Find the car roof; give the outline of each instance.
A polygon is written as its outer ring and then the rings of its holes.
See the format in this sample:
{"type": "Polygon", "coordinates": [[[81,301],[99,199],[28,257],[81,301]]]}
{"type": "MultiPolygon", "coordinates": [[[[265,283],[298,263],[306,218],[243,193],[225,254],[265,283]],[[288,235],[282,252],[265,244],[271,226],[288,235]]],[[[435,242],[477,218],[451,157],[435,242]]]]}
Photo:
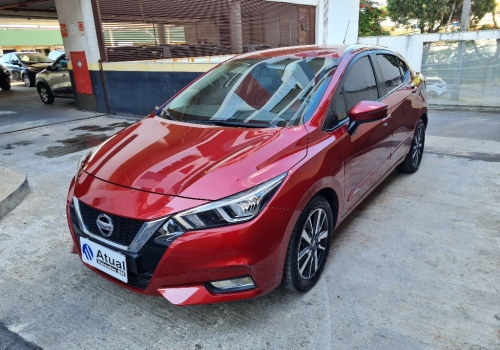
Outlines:
{"type": "Polygon", "coordinates": [[[386,47],[376,45],[362,44],[344,45],[346,44],[338,44],[334,45],[316,45],[298,46],[278,48],[270,49],[242,54],[234,57],[238,59],[268,58],[292,56],[305,57],[327,57],[338,58],[348,51],[357,52],[372,50],[384,50],[393,52],[394,51],[386,47]]]}

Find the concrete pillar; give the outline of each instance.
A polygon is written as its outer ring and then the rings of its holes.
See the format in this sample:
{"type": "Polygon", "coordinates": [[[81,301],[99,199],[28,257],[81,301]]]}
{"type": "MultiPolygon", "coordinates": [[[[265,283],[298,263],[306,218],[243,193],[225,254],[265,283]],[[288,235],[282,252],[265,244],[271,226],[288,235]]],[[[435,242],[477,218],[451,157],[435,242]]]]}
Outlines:
{"type": "Polygon", "coordinates": [[[56,7],[59,23],[65,25],[67,29],[67,36],[63,37],[64,49],[69,59],[71,52],[84,51],[88,67],[91,83],[92,93],[88,93],[87,89],[81,89],[82,93],[78,92],[78,88],[76,83],[81,83],[81,81],[75,81],[74,71],[70,69],[70,75],[75,93],[75,101],[77,109],[90,111],[107,112],[107,101],[102,77],[99,68],[100,54],[94,17],[91,0],[55,0],[56,7]]]}
{"type": "Polygon", "coordinates": [[[166,45],[166,36],[165,25],[163,24],[158,24],[157,27],[157,40],[159,45],[166,45]]]}
{"type": "Polygon", "coordinates": [[[96,63],[101,59],[99,49],[92,7],[91,0],[55,0],[58,17],[60,24],[66,24],[68,32],[68,36],[63,38],[64,47],[67,52],[72,51],[85,51],[88,64],[96,63]],[[84,27],[83,34],[79,29],[78,22],[82,22],[84,27]]]}
{"type": "Polygon", "coordinates": [[[328,45],[343,43],[345,38],[345,44],[353,44],[357,42],[358,38],[359,10],[360,1],[358,0],[347,1],[343,0],[317,0],[319,1],[317,13],[318,16],[317,21],[319,25],[319,29],[317,32],[321,31],[323,32],[316,37],[321,40],[318,44],[328,45]]]}
{"type": "Polygon", "coordinates": [[[240,1],[236,0],[230,1],[230,10],[229,15],[231,38],[231,45],[232,53],[239,53],[243,52],[243,40],[242,29],[241,10],[241,6],[240,1]]]}

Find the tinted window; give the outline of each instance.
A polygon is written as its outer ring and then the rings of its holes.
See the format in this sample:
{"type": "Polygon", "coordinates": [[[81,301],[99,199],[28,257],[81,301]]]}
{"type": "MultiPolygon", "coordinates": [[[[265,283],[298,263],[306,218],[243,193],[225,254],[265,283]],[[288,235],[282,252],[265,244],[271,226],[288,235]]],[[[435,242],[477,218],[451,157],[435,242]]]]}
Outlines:
{"type": "Polygon", "coordinates": [[[375,79],[372,67],[369,58],[366,56],[357,61],[350,70],[344,84],[344,89],[347,105],[347,109],[349,110],[359,102],[365,100],[375,101],[379,98],[375,79]]]}
{"type": "Polygon", "coordinates": [[[324,130],[328,130],[332,129],[339,124],[339,123],[347,118],[347,113],[344,96],[344,91],[343,87],[337,90],[332,100],[328,114],[324,124],[324,130]]]}
{"type": "Polygon", "coordinates": [[[388,88],[387,91],[389,91],[403,83],[401,64],[402,63],[397,57],[390,55],[376,55],[379,64],[382,71],[383,79],[386,87],[388,88]]]}
{"type": "Polygon", "coordinates": [[[398,59],[399,64],[402,76],[403,76],[403,82],[407,82],[409,79],[410,75],[410,71],[408,67],[405,62],[401,61],[403,60],[398,59]]]}

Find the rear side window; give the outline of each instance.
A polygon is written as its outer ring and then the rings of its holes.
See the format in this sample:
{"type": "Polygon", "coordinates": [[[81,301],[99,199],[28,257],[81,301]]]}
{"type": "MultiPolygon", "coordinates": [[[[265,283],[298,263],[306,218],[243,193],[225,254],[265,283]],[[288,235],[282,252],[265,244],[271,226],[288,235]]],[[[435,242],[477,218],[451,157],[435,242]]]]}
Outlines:
{"type": "Polygon", "coordinates": [[[382,72],[384,84],[388,91],[402,84],[404,80],[403,70],[401,64],[405,64],[396,57],[391,55],[382,55],[378,54],[376,57],[382,72]]]}
{"type": "Polygon", "coordinates": [[[367,100],[371,101],[375,101],[379,99],[374,73],[368,55],[360,59],[352,66],[344,83],[344,93],[346,100],[347,109],[349,112],[351,108],[361,101],[367,100]]]}
{"type": "Polygon", "coordinates": [[[3,59],[3,62],[8,63],[10,63],[10,58],[11,54],[7,54],[5,55],[4,55],[2,59],[3,59]]]}
{"type": "Polygon", "coordinates": [[[399,59],[398,58],[399,65],[403,78],[403,83],[407,82],[409,80],[410,74],[410,70],[405,62],[399,59]]]}

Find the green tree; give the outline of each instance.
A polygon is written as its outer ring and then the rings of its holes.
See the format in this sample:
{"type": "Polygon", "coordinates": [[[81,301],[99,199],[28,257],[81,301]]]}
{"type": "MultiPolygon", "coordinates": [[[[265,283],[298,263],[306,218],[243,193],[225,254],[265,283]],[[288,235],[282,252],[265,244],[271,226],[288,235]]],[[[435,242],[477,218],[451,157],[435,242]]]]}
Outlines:
{"type": "Polygon", "coordinates": [[[386,18],[386,13],[384,9],[376,6],[378,5],[375,1],[367,0],[360,0],[360,5],[358,33],[359,36],[374,36],[387,35],[390,33],[383,30],[381,26],[381,21],[386,18]]]}
{"type": "MultiPolygon", "coordinates": [[[[387,0],[387,10],[390,18],[399,25],[408,27],[417,22],[421,33],[432,33],[437,32],[446,27],[447,22],[450,17],[460,19],[463,1],[451,0],[431,0],[427,1],[421,0],[387,0]]],[[[469,27],[472,29],[485,14],[494,10],[495,6],[495,0],[472,0],[471,13],[469,20],[469,27]]]]}

